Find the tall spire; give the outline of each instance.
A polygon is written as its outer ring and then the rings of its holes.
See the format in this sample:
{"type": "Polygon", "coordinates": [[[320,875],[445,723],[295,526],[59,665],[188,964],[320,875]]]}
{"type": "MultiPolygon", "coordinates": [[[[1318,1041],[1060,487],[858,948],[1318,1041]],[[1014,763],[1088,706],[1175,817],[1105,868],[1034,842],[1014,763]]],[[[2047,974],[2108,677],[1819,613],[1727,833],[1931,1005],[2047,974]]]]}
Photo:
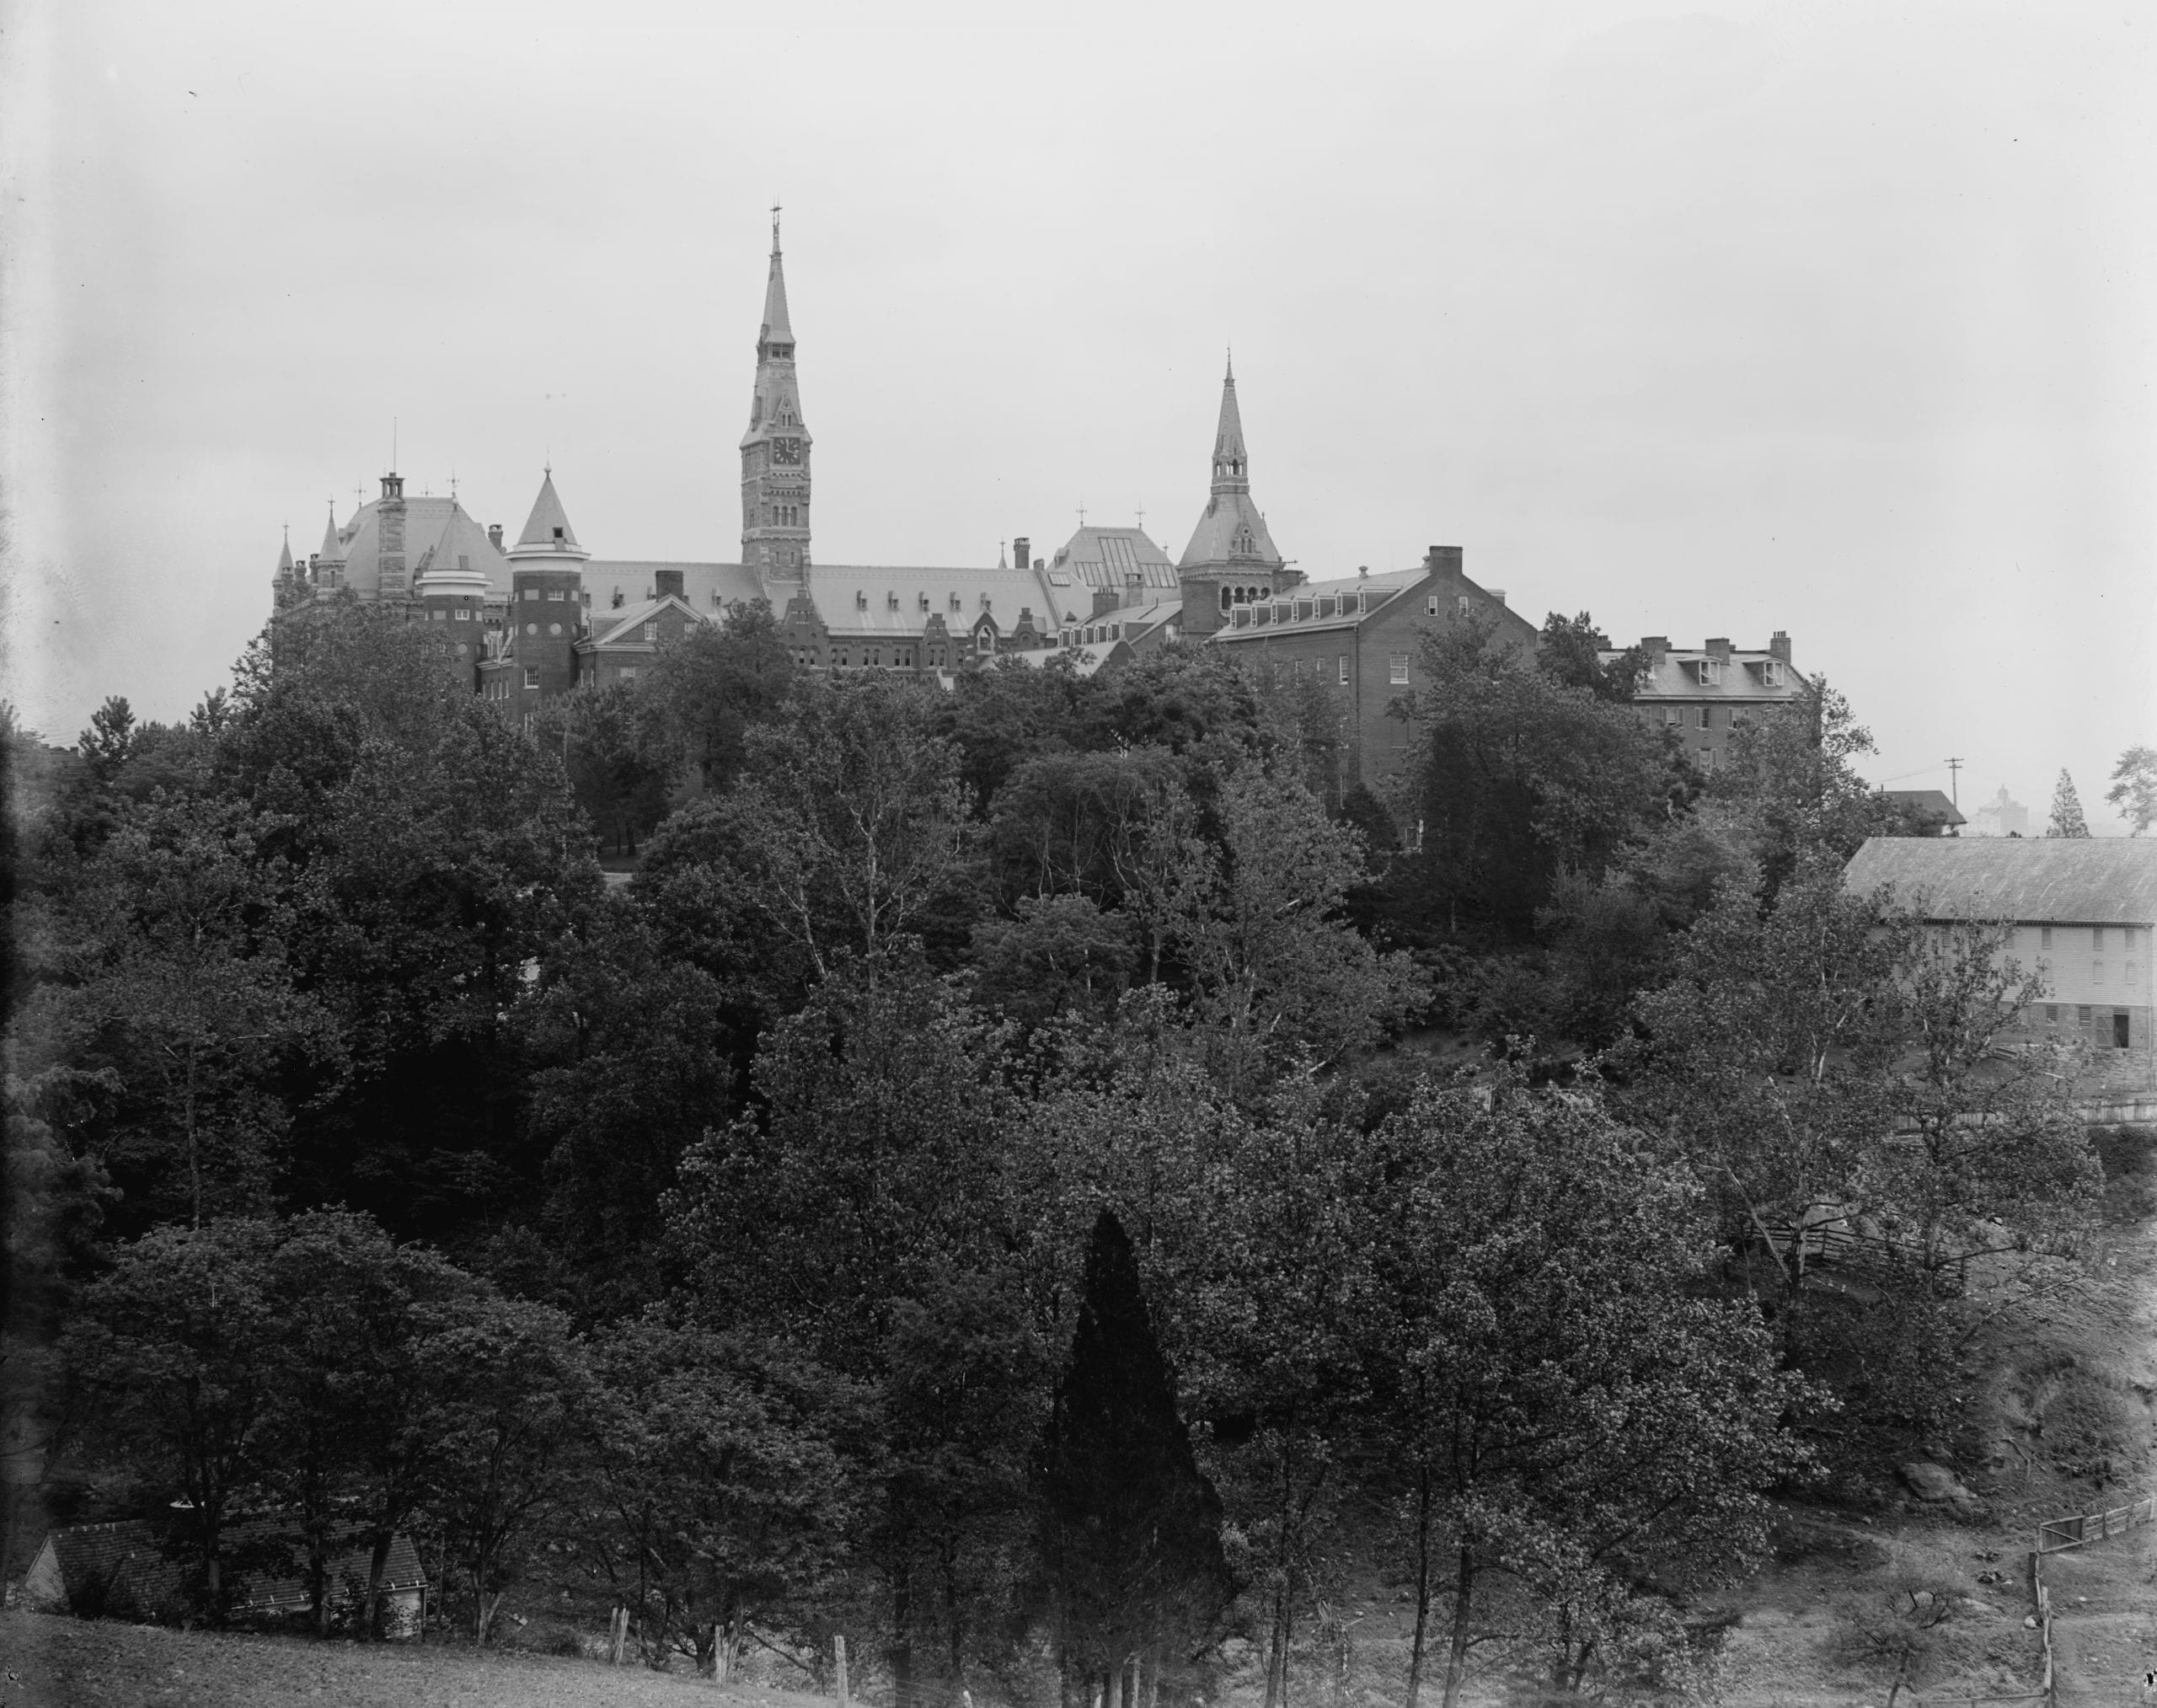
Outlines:
{"type": "Polygon", "coordinates": [[[1212,491],[1216,494],[1247,493],[1250,489],[1247,458],[1239,414],[1231,353],[1224,381],[1212,463],[1212,491]]]}
{"type": "Polygon", "coordinates": [[[318,556],[324,563],[342,563],[345,560],[345,550],[335,519],[334,499],[329,503],[329,517],[325,534],[318,556]]]}
{"type": "Polygon", "coordinates": [[[278,574],[289,576],[294,569],[294,560],[291,552],[289,540],[289,525],[286,524],[284,530],[284,536],[277,570],[278,574]]]}
{"type": "Polygon", "coordinates": [[[779,206],[773,206],[773,243],[768,267],[767,295],[759,337],[759,356],[782,353],[773,350],[773,345],[787,346],[783,353],[790,356],[794,339],[788,312],[779,229],[779,206]]]}

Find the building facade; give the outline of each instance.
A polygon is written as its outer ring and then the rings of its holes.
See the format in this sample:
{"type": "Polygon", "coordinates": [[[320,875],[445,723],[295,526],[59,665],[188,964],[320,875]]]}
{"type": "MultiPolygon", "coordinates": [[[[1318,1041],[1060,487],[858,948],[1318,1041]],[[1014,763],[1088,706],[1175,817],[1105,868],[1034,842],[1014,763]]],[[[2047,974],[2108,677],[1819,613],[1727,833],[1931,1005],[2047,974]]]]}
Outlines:
{"type": "Polygon", "coordinates": [[[2046,994],[2025,1009],[2016,1025],[2020,1037],[2078,1039],[2091,1051],[2097,1090],[2107,1096],[2135,1098],[2157,1092],[2157,1038],[2151,1027],[2157,989],[2152,933],[2157,929],[2157,842],[2137,838],[1868,838],[1845,869],[1845,888],[1862,893],[1884,890],[1893,901],[1939,925],[1975,921],[2012,926],[2007,955],[2046,980],[2046,994]]]}
{"type": "Polygon", "coordinates": [[[548,467],[522,532],[507,546],[500,524],[482,529],[453,495],[409,497],[395,473],[340,527],[332,511],[323,548],[302,565],[282,553],[273,583],[277,618],[297,620],[327,599],[351,596],[435,631],[444,667],[517,720],[579,684],[634,682],[670,640],[737,605],[767,601],[793,657],[810,670],[883,669],[940,681],[998,661],[1037,665],[1063,658],[1090,673],[1181,640],[1222,646],[1266,682],[1313,679],[1340,696],[1357,778],[1374,782],[1400,765],[1407,726],[1388,711],[1421,669],[1420,632],[1482,613],[1506,639],[1533,645],[1534,628],[1464,573],[1458,548],[1435,548],[1414,568],[1311,581],[1282,558],[1255,498],[1233,365],[1224,373],[1207,500],[1180,557],[1173,559],[1140,527],[1082,524],[1062,547],[1038,558],[1024,536],[993,566],[826,565],[813,552],[813,455],[776,219],[740,458],[739,560],[671,562],[601,558],[581,545],[548,467]]]}
{"type": "MultiPolygon", "coordinates": [[[[1793,668],[1790,635],[1778,629],[1764,650],[1737,649],[1727,638],[1710,638],[1699,649],[1673,648],[1667,636],[1646,636],[1638,644],[1647,665],[1632,700],[1644,720],[1654,727],[1671,729],[1687,756],[1700,770],[1712,772],[1726,763],[1732,735],[1775,706],[1800,699],[1811,684],[1793,668]]],[[[1622,658],[1621,651],[1607,649],[1599,654],[1605,665],[1622,658]]]]}

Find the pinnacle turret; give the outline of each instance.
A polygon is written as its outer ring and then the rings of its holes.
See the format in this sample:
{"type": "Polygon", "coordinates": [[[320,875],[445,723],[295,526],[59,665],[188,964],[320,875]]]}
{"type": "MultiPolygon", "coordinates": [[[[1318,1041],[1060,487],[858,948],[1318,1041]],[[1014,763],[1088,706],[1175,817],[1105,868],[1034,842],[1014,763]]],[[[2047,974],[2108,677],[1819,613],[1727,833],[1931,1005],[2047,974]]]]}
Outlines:
{"type": "Polygon", "coordinates": [[[778,209],[773,209],[773,245],[769,259],[766,300],[758,340],[759,360],[770,356],[791,356],[794,340],[789,314],[779,230],[778,209]]]}
{"type": "Polygon", "coordinates": [[[1212,462],[1212,490],[1218,494],[1249,491],[1248,465],[1231,356],[1225,376],[1212,462]]]}
{"type": "Polygon", "coordinates": [[[582,554],[552,481],[550,464],[544,471],[542,487],[516,546],[518,553],[528,549],[582,554]]]}
{"type": "Polygon", "coordinates": [[[345,560],[345,549],[335,518],[334,500],[330,501],[327,527],[322,546],[318,555],[323,563],[342,563],[345,560]]]}

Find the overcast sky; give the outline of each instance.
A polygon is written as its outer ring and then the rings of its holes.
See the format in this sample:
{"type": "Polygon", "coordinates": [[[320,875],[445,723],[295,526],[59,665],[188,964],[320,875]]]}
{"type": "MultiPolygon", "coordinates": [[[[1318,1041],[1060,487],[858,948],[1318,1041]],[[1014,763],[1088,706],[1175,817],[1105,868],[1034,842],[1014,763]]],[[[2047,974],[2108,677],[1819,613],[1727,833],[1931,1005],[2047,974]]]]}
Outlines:
{"type": "Polygon", "coordinates": [[[632,3],[6,0],[5,490],[11,502],[4,690],[49,736],[69,741],[107,693],[172,719],[217,683],[266,615],[282,523],[304,554],[397,456],[410,491],[457,490],[478,520],[520,526],[547,458],[581,541],[600,556],[731,560],[771,202],[780,201],[805,412],[816,440],[815,555],[828,562],[988,564],[1014,534],[1045,553],[1088,516],[1144,526],[1174,555],[1202,508],[1224,345],[1234,345],[1255,489],[1282,552],[1314,576],[1407,565],[1441,542],[1529,618],[1587,610],[1616,639],[1793,636],[1796,662],[1842,688],[1880,742],[1875,779],[1941,787],[1957,754],[1966,811],[2003,785],[2041,812],[2064,764],[2101,832],[2106,774],[2121,748],[2157,737],[2152,700],[2157,195],[2151,12],[2134,4],[1309,4],[632,3]]]}

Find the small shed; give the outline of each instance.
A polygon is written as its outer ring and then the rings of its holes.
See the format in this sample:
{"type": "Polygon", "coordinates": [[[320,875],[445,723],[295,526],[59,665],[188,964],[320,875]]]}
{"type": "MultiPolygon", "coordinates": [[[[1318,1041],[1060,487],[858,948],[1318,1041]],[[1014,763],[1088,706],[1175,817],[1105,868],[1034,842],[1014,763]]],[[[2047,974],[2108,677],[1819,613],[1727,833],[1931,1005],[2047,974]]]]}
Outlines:
{"type": "MultiPolygon", "coordinates": [[[[24,1580],[24,1598],[35,1605],[96,1614],[110,1613],[154,1622],[184,1609],[195,1568],[146,1521],[136,1519],[67,1527],[50,1531],[24,1580]]],[[[224,1552],[235,1587],[233,1614],[243,1620],[272,1620],[308,1613],[312,1600],[306,1578],[306,1543],[297,1523],[276,1517],[238,1520],[226,1529],[224,1552]]],[[[426,1581],[415,1549],[401,1531],[393,1536],[383,1584],[385,1630],[395,1637],[417,1634],[426,1581]]],[[[355,1528],[345,1526],[333,1537],[327,1593],[336,1602],[352,1605],[364,1592],[371,1564],[371,1548],[355,1528]]]]}

